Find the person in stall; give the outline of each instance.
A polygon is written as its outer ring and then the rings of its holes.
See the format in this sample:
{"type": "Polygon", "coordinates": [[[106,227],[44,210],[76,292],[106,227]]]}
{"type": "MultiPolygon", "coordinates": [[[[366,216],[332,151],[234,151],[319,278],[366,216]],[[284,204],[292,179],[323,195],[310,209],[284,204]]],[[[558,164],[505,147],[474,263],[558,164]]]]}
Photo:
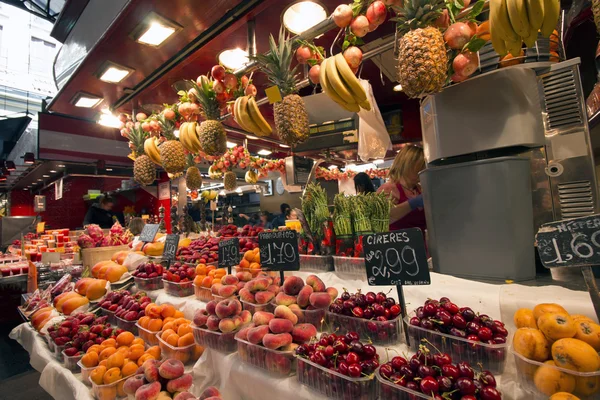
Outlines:
{"type": "Polygon", "coordinates": [[[290,208],[286,210],[286,220],[297,220],[298,218],[297,212],[293,209],[290,208]]]}
{"type": "Polygon", "coordinates": [[[384,184],[379,188],[378,192],[384,192],[391,195],[393,204],[390,211],[390,231],[411,228],[419,228],[424,232],[426,227],[425,213],[423,207],[423,200],[420,186],[418,173],[425,168],[423,149],[420,147],[412,145],[405,145],[396,156],[394,161],[389,171],[389,181],[384,184]]]}
{"type": "Polygon", "coordinates": [[[113,198],[107,195],[102,195],[98,197],[98,202],[94,203],[88,210],[84,219],[83,224],[84,227],[91,224],[99,225],[103,229],[109,229],[114,223],[116,218],[112,210],[115,202],[113,198]]]}
{"type": "Polygon", "coordinates": [[[357,194],[365,194],[372,193],[376,191],[372,181],[370,177],[364,172],[359,172],[354,178],[355,189],[357,194]]]}
{"type": "Polygon", "coordinates": [[[281,203],[280,208],[281,214],[277,215],[271,222],[272,227],[273,229],[277,228],[281,226],[285,226],[286,215],[287,211],[291,209],[291,207],[286,203],[281,203]]]}

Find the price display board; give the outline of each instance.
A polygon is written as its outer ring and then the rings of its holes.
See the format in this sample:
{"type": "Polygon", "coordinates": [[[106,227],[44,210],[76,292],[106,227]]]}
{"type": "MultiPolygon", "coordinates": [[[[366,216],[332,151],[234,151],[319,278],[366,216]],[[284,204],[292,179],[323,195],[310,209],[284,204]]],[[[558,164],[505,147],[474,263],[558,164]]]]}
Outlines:
{"type": "Polygon", "coordinates": [[[298,236],[296,231],[290,230],[282,230],[271,232],[260,232],[258,236],[260,253],[261,264],[264,268],[275,271],[298,271],[300,268],[298,242],[298,236]]]}
{"type": "Polygon", "coordinates": [[[600,215],[592,215],[573,219],[554,222],[542,225],[536,236],[536,242],[541,262],[546,268],[567,267],[581,268],[590,296],[598,318],[600,319],[600,293],[591,266],[600,266],[600,215]]]}
{"type": "Polygon", "coordinates": [[[218,244],[218,264],[219,268],[229,268],[229,273],[231,273],[230,267],[239,265],[240,261],[239,238],[238,237],[227,240],[221,240],[218,244]]]}
{"type": "Polygon", "coordinates": [[[364,256],[367,275],[369,285],[427,285],[431,283],[422,231],[418,227],[391,232],[368,235],[363,237],[364,256]]]}
{"type": "Polygon", "coordinates": [[[157,224],[146,224],[143,228],[143,229],[140,235],[139,240],[143,242],[153,242],[154,239],[159,229],[159,225],[157,224]]]}
{"type": "Polygon", "coordinates": [[[170,234],[165,237],[166,239],[162,259],[170,262],[175,260],[176,254],[178,247],[179,240],[180,238],[178,234],[170,234]]]}

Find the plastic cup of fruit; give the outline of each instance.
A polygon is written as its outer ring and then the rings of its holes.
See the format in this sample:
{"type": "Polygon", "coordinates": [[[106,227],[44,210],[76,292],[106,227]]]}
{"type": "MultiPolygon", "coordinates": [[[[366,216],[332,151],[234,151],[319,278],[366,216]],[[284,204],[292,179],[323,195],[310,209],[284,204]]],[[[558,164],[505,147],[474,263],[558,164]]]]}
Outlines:
{"type": "Polygon", "coordinates": [[[161,331],[151,331],[140,326],[138,322],[136,320],[136,327],[138,332],[137,335],[144,340],[144,342],[150,346],[154,346],[159,344],[156,334],[160,332],[161,331]]]}
{"type": "Polygon", "coordinates": [[[412,313],[411,315],[405,317],[408,333],[410,340],[410,347],[413,352],[417,351],[420,345],[424,345],[430,348],[431,351],[440,351],[449,354],[453,360],[466,361],[472,365],[481,365],[484,370],[488,370],[495,375],[499,375],[503,373],[509,349],[509,343],[497,344],[489,344],[477,341],[473,341],[443,333],[429,330],[416,326],[410,325],[409,320],[416,314],[412,313]]]}
{"type": "Polygon", "coordinates": [[[9,267],[4,267],[0,269],[1,273],[3,277],[10,276],[11,274],[11,268],[9,267]]]}
{"type": "Polygon", "coordinates": [[[109,384],[99,385],[94,382],[89,377],[88,379],[92,386],[92,390],[96,399],[101,400],[111,400],[122,399],[127,398],[127,394],[123,390],[124,384],[128,377],[126,377],[114,382],[109,384]]]}
{"type": "Polygon", "coordinates": [[[50,335],[46,335],[46,339],[48,346],[50,352],[54,353],[56,348],[56,344],[54,343],[53,339],[48,336],[50,335]]]}
{"type": "Polygon", "coordinates": [[[132,321],[128,321],[124,319],[115,316],[117,323],[118,328],[128,331],[136,335],[138,334],[137,321],[137,320],[132,321]]]}
{"type": "Polygon", "coordinates": [[[194,284],[193,283],[194,289],[195,298],[201,301],[206,302],[213,300],[213,295],[211,289],[212,288],[207,288],[202,286],[198,286],[194,284]]]}
{"type": "Polygon", "coordinates": [[[235,299],[239,300],[239,295],[234,295],[227,297],[220,296],[215,294],[213,294],[213,299],[218,302],[223,301],[221,300],[231,299],[235,299]]]}
{"type": "Polygon", "coordinates": [[[241,300],[243,310],[247,310],[252,314],[253,314],[258,311],[264,311],[271,312],[275,309],[276,305],[273,305],[275,304],[271,302],[264,304],[257,304],[248,302],[241,300]]]}
{"type": "Polygon", "coordinates": [[[59,362],[63,362],[63,352],[66,347],[67,346],[61,345],[63,346],[55,345],[54,351],[54,355],[55,357],[59,362]]]}
{"type": "Polygon", "coordinates": [[[374,388],[374,380],[372,376],[368,377],[353,378],[328,369],[301,357],[297,357],[297,374],[299,382],[323,394],[331,399],[349,399],[372,400],[376,399],[374,388]]]}
{"type": "Polygon", "coordinates": [[[166,293],[173,296],[178,297],[187,297],[193,295],[194,293],[193,281],[185,282],[173,282],[162,279],[164,288],[166,293]]]}
{"type": "Polygon", "coordinates": [[[10,273],[13,275],[18,275],[22,273],[20,265],[15,265],[10,267],[10,273]]]}
{"type": "Polygon", "coordinates": [[[328,326],[331,332],[340,331],[356,331],[362,340],[370,340],[377,345],[386,345],[406,342],[402,334],[403,330],[401,316],[397,316],[396,318],[386,321],[369,320],[326,311],[328,326]]]}
{"type": "Polygon", "coordinates": [[[108,322],[112,325],[116,325],[117,323],[117,319],[115,315],[115,312],[104,308],[100,308],[100,314],[103,316],[108,316],[107,321],[108,322]]]}
{"type": "Polygon", "coordinates": [[[376,383],[376,391],[378,398],[382,399],[399,400],[409,399],[413,400],[420,399],[427,399],[431,400],[431,396],[426,395],[396,384],[382,377],[379,372],[379,368],[375,371],[376,383]]]}
{"type": "Polygon", "coordinates": [[[292,375],[296,372],[296,359],[294,356],[294,351],[286,351],[272,350],[262,346],[253,344],[245,340],[238,338],[236,334],[235,340],[237,341],[237,349],[239,356],[242,361],[265,370],[274,377],[284,377],[292,375]]]}
{"type": "Polygon", "coordinates": [[[237,344],[235,338],[235,336],[241,328],[235,331],[236,332],[223,333],[219,331],[212,331],[192,324],[194,338],[196,343],[206,348],[210,348],[223,353],[231,353],[237,351],[237,344]]]}
{"type": "Polygon", "coordinates": [[[81,379],[83,383],[87,385],[91,385],[91,382],[89,378],[91,374],[91,372],[97,367],[86,367],[81,363],[81,359],[76,363],[79,368],[81,372],[81,379]]]}
{"type": "MultiPolygon", "coordinates": [[[[318,331],[322,331],[324,327],[325,319],[327,310],[325,307],[320,309],[308,309],[292,310],[298,318],[298,323],[311,323],[316,327],[318,331]]],[[[266,310],[272,312],[277,306],[274,299],[270,302],[271,308],[266,310]]]]}
{"type": "Polygon", "coordinates": [[[140,278],[134,276],[134,281],[137,288],[142,291],[152,291],[162,289],[163,287],[162,277],[158,276],[159,277],[147,278],[140,278]]]}
{"type": "Polygon", "coordinates": [[[161,350],[161,354],[163,359],[167,359],[172,358],[177,359],[183,362],[183,364],[193,363],[200,357],[203,352],[203,347],[195,343],[185,346],[180,347],[172,346],[160,338],[161,331],[156,334],[159,343],[158,344],[161,350]]]}
{"type": "MultiPolygon", "coordinates": [[[[590,372],[581,372],[569,370],[528,359],[519,354],[511,346],[510,351],[514,357],[517,373],[517,380],[520,386],[524,391],[529,392],[530,399],[535,400],[545,400],[549,397],[538,390],[534,382],[533,375],[540,367],[549,368],[552,375],[561,376],[561,382],[574,381],[578,383],[577,387],[584,387],[589,390],[584,394],[578,392],[576,395],[581,400],[592,400],[600,398],[600,391],[597,383],[600,378],[600,371],[590,372]],[[590,384],[580,385],[586,382],[590,384]]],[[[570,393],[575,391],[561,390],[570,393]]]]}
{"type": "Polygon", "coordinates": [[[83,356],[83,352],[82,351],[80,355],[74,356],[68,356],[64,353],[64,349],[62,352],[64,366],[71,371],[75,372],[79,370],[78,362],[80,361],[83,356]]]}

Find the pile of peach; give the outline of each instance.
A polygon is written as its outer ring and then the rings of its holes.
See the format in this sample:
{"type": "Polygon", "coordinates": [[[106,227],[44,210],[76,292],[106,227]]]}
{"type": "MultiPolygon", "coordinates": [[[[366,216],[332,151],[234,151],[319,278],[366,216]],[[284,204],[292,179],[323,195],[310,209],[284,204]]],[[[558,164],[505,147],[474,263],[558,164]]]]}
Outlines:
{"type": "Polygon", "coordinates": [[[197,310],[193,319],[194,324],[199,327],[205,327],[212,331],[219,331],[223,333],[230,333],[235,331],[246,324],[250,323],[252,316],[248,310],[242,311],[242,304],[236,299],[226,299],[218,302],[213,300],[206,304],[206,309],[197,310]]]}
{"type": "Polygon", "coordinates": [[[257,276],[261,270],[261,266],[259,248],[254,248],[256,249],[246,251],[240,263],[236,268],[236,272],[245,271],[251,272],[253,277],[257,276]]]}
{"type": "Polygon", "coordinates": [[[240,300],[247,303],[256,304],[267,304],[279,293],[280,287],[278,286],[279,282],[279,278],[274,278],[267,275],[260,275],[255,278],[245,283],[244,287],[239,290],[240,300]]]}
{"type": "Polygon", "coordinates": [[[123,387],[124,393],[137,400],[149,400],[184,399],[195,398],[193,395],[190,397],[184,394],[191,388],[193,380],[192,375],[184,373],[184,365],[180,360],[172,359],[168,359],[162,362],[157,360],[149,360],[144,363],[137,374],[126,380],[123,387]]]}
{"type": "Polygon", "coordinates": [[[326,287],[323,281],[315,275],[309,275],[306,280],[306,285],[301,277],[293,276],[286,277],[281,291],[275,298],[275,304],[288,306],[294,310],[303,309],[313,310],[316,309],[325,309],[333,302],[338,295],[338,291],[333,287],[326,287]]]}
{"type": "Polygon", "coordinates": [[[158,305],[154,303],[150,303],[144,308],[145,315],[138,320],[138,325],[146,330],[151,332],[150,334],[142,330],[139,331],[140,336],[149,344],[157,344],[158,342],[155,334],[162,330],[165,325],[178,319],[182,319],[184,314],[180,311],[175,309],[172,305],[168,304],[158,305]]]}

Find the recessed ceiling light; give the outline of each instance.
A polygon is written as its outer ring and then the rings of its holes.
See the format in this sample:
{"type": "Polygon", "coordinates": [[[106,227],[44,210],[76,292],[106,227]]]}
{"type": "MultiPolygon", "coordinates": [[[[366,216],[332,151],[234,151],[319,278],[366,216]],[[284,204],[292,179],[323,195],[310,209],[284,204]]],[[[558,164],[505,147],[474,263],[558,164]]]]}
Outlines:
{"type": "Polygon", "coordinates": [[[88,108],[92,108],[96,106],[101,103],[103,99],[101,97],[81,92],[78,92],[70,102],[77,107],[88,108]]]}
{"type": "Polygon", "coordinates": [[[65,168],[65,165],[63,164],[59,164],[58,167],[61,168],[65,168]]]}
{"type": "Polygon", "coordinates": [[[280,143],[280,147],[285,148],[290,148],[290,146],[289,145],[281,144],[280,143]]]}
{"type": "Polygon", "coordinates": [[[226,146],[227,144],[227,148],[233,148],[237,146],[237,144],[233,142],[227,141],[226,146]]]}
{"type": "Polygon", "coordinates": [[[249,61],[248,55],[247,51],[237,48],[222,51],[218,56],[218,60],[224,67],[229,69],[236,70],[246,65],[249,61]]]}
{"type": "Polygon", "coordinates": [[[106,168],[106,171],[113,171],[113,169],[111,168],[106,168]]]}
{"type": "Polygon", "coordinates": [[[44,179],[45,178],[49,178],[50,176],[51,175],[43,174],[44,179]]]}
{"type": "Polygon", "coordinates": [[[262,149],[260,150],[256,153],[260,155],[267,156],[269,155],[273,152],[265,149],[262,149]]]}
{"type": "Polygon", "coordinates": [[[58,171],[55,170],[51,170],[48,172],[52,173],[56,173],[58,171]]]}
{"type": "Polygon", "coordinates": [[[138,26],[134,32],[135,40],[143,44],[154,46],[159,46],[175,33],[177,31],[181,29],[181,26],[173,22],[168,20],[153,12],[151,12],[145,19],[143,23],[138,26]]]}
{"type": "Polygon", "coordinates": [[[400,84],[398,84],[393,87],[393,91],[399,92],[402,91],[402,85],[400,84]]]}
{"type": "Polygon", "coordinates": [[[322,5],[312,1],[299,1],[289,6],[283,13],[283,25],[291,32],[295,34],[300,34],[316,25],[327,18],[327,12],[322,5]]]}
{"type": "Polygon", "coordinates": [[[44,181],[42,180],[44,179],[39,179],[38,177],[37,181],[40,182],[44,181]]]}
{"type": "Polygon", "coordinates": [[[100,80],[110,83],[118,83],[130,75],[134,70],[117,64],[110,61],[106,61],[102,66],[97,74],[100,80]]]}

